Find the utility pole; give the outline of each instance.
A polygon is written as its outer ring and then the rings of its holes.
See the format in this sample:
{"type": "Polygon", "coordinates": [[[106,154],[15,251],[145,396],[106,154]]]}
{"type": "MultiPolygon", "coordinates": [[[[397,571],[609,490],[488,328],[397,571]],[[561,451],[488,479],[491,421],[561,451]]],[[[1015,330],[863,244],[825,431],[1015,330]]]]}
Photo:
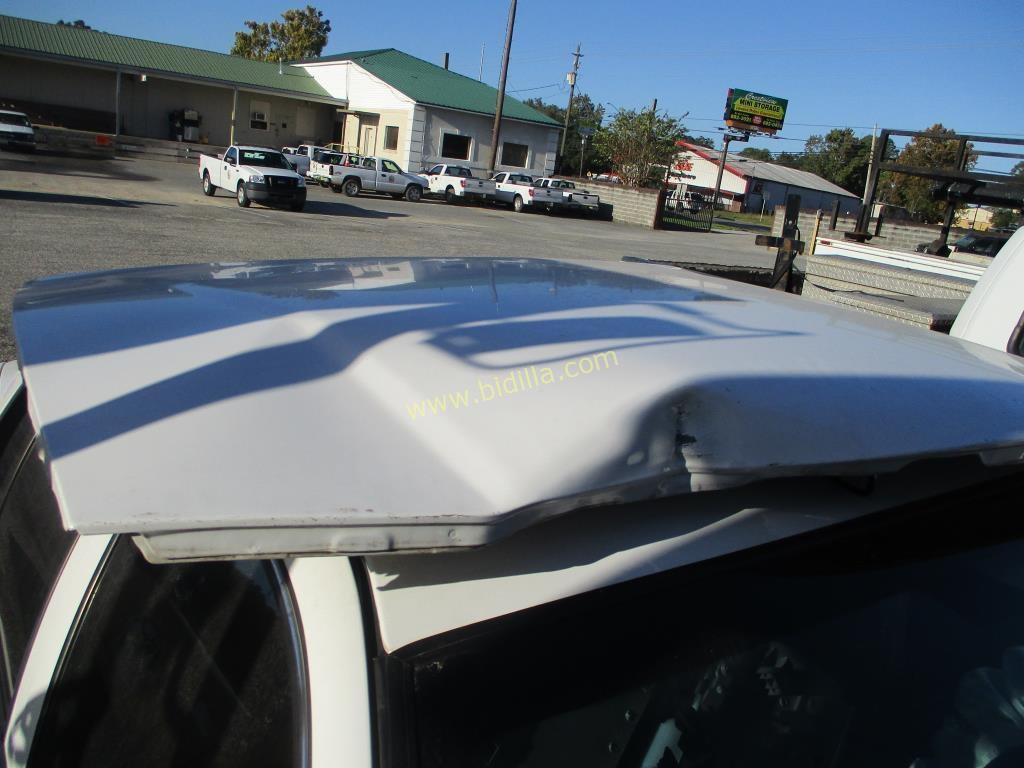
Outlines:
{"type": "Polygon", "coordinates": [[[510,51],[513,37],[517,0],[511,0],[508,17],[506,38],[501,68],[494,123],[492,133],[491,150],[488,170],[492,175],[495,169],[500,133],[500,126],[503,108],[510,51]]]}
{"type": "Polygon", "coordinates": [[[481,48],[480,62],[479,69],[479,73],[478,80],[482,82],[482,77],[484,65],[485,51],[485,43],[482,43],[481,48]]]}
{"type": "Polygon", "coordinates": [[[564,157],[566,141],[571,111],[575,87],[579,66],[579,60],[584,55],[580,53],[581,44],[578,44],[574,55],[574,63],[572,72],[568,73],[567,78],[570,85],[569,95],[564,124],[563,132],[559,154],[560,159],[564,157]]]}
{"type": "Polygon", "coordinates": [[[749,140],[750,133],[745,133],[738,135],[726,133],[723,138],[723,146],[720,158],[715,187],[711,203],[711,221],[710,226],[713,226],[715,212],[717,208],[718,199],[720,194],[721,185],[728,152],[728,146],[731,141],[740,141],[744,142],[749,140]]]}

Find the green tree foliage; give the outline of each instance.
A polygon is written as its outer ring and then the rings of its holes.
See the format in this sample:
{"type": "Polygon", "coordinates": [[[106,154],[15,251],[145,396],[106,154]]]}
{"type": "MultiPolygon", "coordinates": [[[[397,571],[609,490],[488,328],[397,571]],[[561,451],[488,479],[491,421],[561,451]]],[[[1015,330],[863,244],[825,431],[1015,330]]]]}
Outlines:
{"type": "Polygon", "coordinates": [[[757,161],[770,162],[772,161],[772,156],[769,150],[751,147],[747,147],[738,153],[740,156],[752,159],[757,161]]]}
{"type": "Polygon", "coordinates": [[[65,26],[88,30],[93,28],[91,26],[87,25],[84,21],[80,19],[73,21],[65,21],[62,19],[55,24],[58,26],[65,26]]]}
{"type": "MultiPolygon", "coordinates": [[[[557,172],[569,175],[577,175],[580,169],[581,137],[580,128],[589,128],[595,131],[601,126],[605,112],[604,107],[594,103],[589,94],[574,94],[565,146],[565,154],[560,160],[557,172]]],[[[588,171],[602,171],[607,169],[610,161],[594,147],[593,135],[586,143],[586,153],[584,159],[584,174],[588,171]]],[[[565,108],[547,103],[539,98],[526,99],[525,103],[564,125],[565,121],[565,108]]]]}
{"type": "Polygon", "coordinates": [[[1010,209],[997,209],[993,214],[991,219],[990,226],[994,228],[1002,228],[1009,227],[1017,223],[1020,217],[1018,213],[1010,209]]]}
{"type": "Polygon", "coordinates": [[[866,182],[871,150],[872,141],[870,136],[856,137],[851,128],[832,129],[824,136],[812,135],[805,144],[805,156],[801,168],[824,178],[854,194],[862,194],[866,182]]]}
{"type": "Polygon", "coordinates": [[[610,123],[599,130],[595,137],[595,147],[610,158],[613,169],[626,185],[638,187],[647,186],[660,181],[677,150],[676,142],[684,138],[686,134],[681,121],[664,113],[656,114],[650,110],[637,111],[624,109],[617,112],[610,123]]]}
{"type": "Polygon", "coordinates": [[[319,56],[326,45],[331,28],[331,22],[323,17],[323,12],[309,5],[304,9],[289,9],[282,14],[282,21],[260,22],[249,20],[243,22],[249,32],[236,32],[231,54],[251,59],[267,61],[292,61],[319,56]]]}
{"type": "Polygon", "coordinates": [[[1018,176],[1024,175],[1024,161],[1020,161],[1015,164],[1011,170],[1011,175],[1018,176]]]}
{"type": "MultiPolygon", "coordinates": [[[[935,180],[893,172],[884,174],[879,185],[881,202],[906,208],[920,220],[929,223],[937,223],[942,220],[948,203],[933,199],[932,194],[935,180]]],[[[941,138],[956,134],[938,123],[927,129],[928,137],[915,137],[898,153],[897,164],[937,169],[955,169],[958,141],[941,138]]],[[[968,169],[974,166],[975,161],[972,157],[967,164],[968,169]]]]}

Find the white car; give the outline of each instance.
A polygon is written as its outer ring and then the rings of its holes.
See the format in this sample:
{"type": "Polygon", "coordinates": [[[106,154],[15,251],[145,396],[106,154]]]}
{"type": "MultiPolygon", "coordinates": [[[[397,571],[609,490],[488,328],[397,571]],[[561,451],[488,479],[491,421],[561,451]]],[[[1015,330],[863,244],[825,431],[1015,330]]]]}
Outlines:
{"type": "Polygon", "coordinates": [[[419,202],[427,187],[427,180],[419,175],[404,172],[396,163],[386,158],[370,157],[362,157],[334,169],[330,181],[331,190],[344,192],[347,196],[354,197],[365,191],[388,194],[397,199],[404,199],[410,202],[419,202]]]}
{"type": "Polygon", "coordinates": [[[470,167],[444,164],[436,164],[421,174],[426,181],[429,193],[442,196],[449,204],[468,200],[483,201],[494,199],[496,195],[496,186],[493,180],[475,178],[470,167]]]}
{"type": "Polygon", "coordinates": [[[262,147],[232,145],[221,155],[200,155],[198,173],[204,194],[213,197],[218,189],[225,189],[235,196],[239,207],[249,207],[253,201],[268,205],[284,205],[297,212],[304,208],[307,192],[304,176],[296,172],[290,163],[280,151],[262,147]]]}
{"type": "Polygon", "coordinates": [[[15,297],[13,324],[21,361],[0,367],[0,676],[7,766],[657,766],[1019,766],[1022,744],[1024,561],[1024,360],[1003,351],[776,292],[652,264],[482,258],[262,262],[147,268],[49,278],[28,284],[15,297]]]}
{"type": "Polygon", "coordinates": [[[36,146],[36,141],[34,129],[28,116],[22,112],[6,110],[0,110],[0,145],[22,149],[34,150],[36,146]]]}
{"type": "Polygon", "coordinates": [[[494,175],[492,179],[496,186],[495,196],[498,201],[506,204],[518,213],[539,208],[546,210],[562,205],[564,199],[560,190],[555,190],[535,185],[533,176],[520,173],[501,172],[494,175]]]}

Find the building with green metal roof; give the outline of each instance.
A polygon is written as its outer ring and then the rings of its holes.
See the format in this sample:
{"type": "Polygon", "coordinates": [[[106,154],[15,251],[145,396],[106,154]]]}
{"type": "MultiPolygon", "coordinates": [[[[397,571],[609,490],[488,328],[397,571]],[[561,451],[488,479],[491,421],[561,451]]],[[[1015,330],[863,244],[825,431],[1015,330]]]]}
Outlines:
{"type": "Polygon", "coordinates": [[[197,113],[199,122],[190,133],[196,141],[204,139],[216,145],[233,140],[275,145],[318,138],[330,140],[338,110],[347,104],[327,91],[302,67],[255,61],[226,54],[123,36],[94,30],[0,15],[0,101],[30,113],[35,119],[69,127],[154,138],[177,138],[175,119],[186,122],[183,112],[197,113]]]}
{"type": "MultiPolygon", "coordinates": [[[[329,92],[348,101],[341,142],[353,150],[390,157],[404,167],[416,170],[440,163],[464,164],[479,172],[488,172],[497,90],[487,84],[392,48],[343,53],[295,63],[306,70],[329,92]]],[[[545,176],[554,170],[560,125],[546,115],[507,95],[504,101],[496,170],[517,170],[545,176]]]]}

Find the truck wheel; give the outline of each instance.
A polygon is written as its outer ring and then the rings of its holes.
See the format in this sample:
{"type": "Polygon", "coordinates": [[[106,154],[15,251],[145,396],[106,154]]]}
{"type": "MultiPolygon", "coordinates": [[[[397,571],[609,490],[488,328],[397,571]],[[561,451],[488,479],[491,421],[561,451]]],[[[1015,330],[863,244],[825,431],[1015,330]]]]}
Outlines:
{"type": "Polygon", "coordinates": [[[244,183],[240,182],[237,189],[237,202],[240,207],[247,208],[250,206],[251,202],[245,190],[244,183]]]}
{"type": "Polygon", "coordinates": [[[358,195],[361,189],[361,183],[356,179],[349,178],[345,181],[342,188],[345,195],[350,197],[354,197],[358,195]]]}
{"type": "Polygon", "coordinates": [[[523,198],[518,194],[514,196],[513,205],[513,210],[517,213],[523,212],[525,208],[523,198]]]}
{"type": "Polygon", "coordinates": [[[216,191],[217,187],[213,185],[210,179],[208,171],[204,171],[202,182],[203,193],[207,196],[214,196],[216,191]]]}
{"type": "Polygon", "coordinates": [[[454,192],[454,188],[452,186],[448,186],[445,191],[444,195],[446,203],[452,204],[456,202],[457,198],[454,192]]]}
{"type": "Polygon", "coordinates": [[[422,199],[423,188],[417,184],[409,184],[406,189],[404,196],[406,201],[411,202],[418,202],[422,199]]]}

